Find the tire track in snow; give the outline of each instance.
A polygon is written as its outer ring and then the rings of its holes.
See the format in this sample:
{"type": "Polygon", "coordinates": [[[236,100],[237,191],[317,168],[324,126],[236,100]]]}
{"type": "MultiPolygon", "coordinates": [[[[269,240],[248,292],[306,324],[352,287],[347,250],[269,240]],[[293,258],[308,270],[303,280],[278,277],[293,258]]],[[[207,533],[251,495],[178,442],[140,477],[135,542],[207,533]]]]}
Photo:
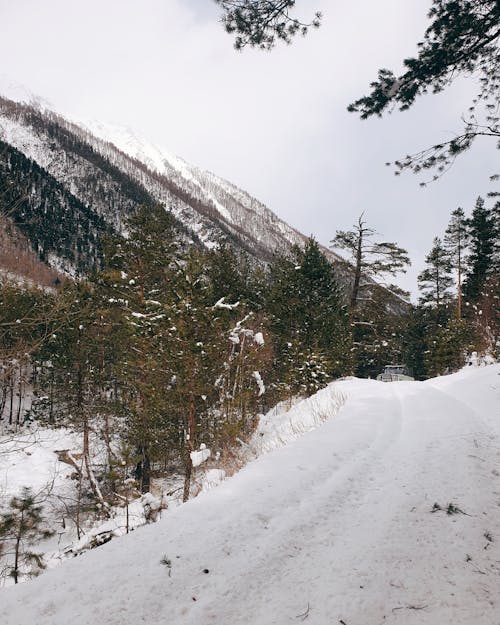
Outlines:
{"type": "Polygon", "coordinates": [[[288,446],[263,456],[216,489],[167,515],[163,520],[52,571],[31,584],[9,590],[2,596],[6,625],[95,625],[132,625],[161,622],[176,625],[286,625],[299,622],[307,611],[306,625],[337,625],[341,620],[348,625],[499,625],[498,586],[500,529],[489,464],[496,448],[483,443],[491,433],[474,411],[426,383],[381,384],[354,380],[338,384],[351,395],[338,416],[288,446]],[[435,500],[444,506],[451,500],[472,516],[429,512],[435,500]],[[172,559],[171,577],[158,562],[164,553],[172,559]],[[495,541],[485,550],[486,530],[491,530],[495,541]]]}

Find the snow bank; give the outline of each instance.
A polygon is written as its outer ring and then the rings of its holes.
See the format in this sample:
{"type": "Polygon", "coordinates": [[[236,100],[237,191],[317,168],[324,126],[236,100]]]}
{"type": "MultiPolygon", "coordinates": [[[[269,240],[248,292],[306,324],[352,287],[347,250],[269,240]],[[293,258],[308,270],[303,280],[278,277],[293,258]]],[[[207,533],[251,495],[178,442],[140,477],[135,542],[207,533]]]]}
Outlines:
{"type": "Polygon", "coordinates": [[[344,380],[309,399],[265,417],[259,426],[264,449],[274,446],[221,485],[163,516],[158,522],[72,560],[31,582],[2,591],[2,625],[63,625],[171,623],[178,625],[282,625],[303,622],[320,625],[332,623],[406,625],[491,625],[498,622],[500,607],[498,589],[500,550],[497,488],[499,439],[491,425],[500,422],[500,365],[494,365],[424,382],[384,383],[366,380],[344,380]],[[323,422],[321,416],[338,407],[338,394],[347,398],[337,417],[323,422]],[[317,420],[307,416],[306,405],[319,412],[317,420]],[[462,511],[450,515],[445,510],[450,502],[462,511]],[[299,436],[318,422],[323,426],[299,436]]]}
{"type": "Polygon", "coordinates": [[[190,453],[191,460],[193,467],[197,467],[207,460],[211,455],[211,449],[206,448],[206,444],[202,443],[199,450],[195,450],[190,453]]]}
{"type": "Polygon", "coordinates": [[[345,395],[338,389],[338,383],[334,382],[307,399],[295,400],[295,404],[288,402],[281,402],[260,419],[259,424],[250,442],[250,448],[253,454],[257,456],[283,446],[295,440],[307,432],[316,428],[330,418],[336,415],[345,402],[345,395]]]}

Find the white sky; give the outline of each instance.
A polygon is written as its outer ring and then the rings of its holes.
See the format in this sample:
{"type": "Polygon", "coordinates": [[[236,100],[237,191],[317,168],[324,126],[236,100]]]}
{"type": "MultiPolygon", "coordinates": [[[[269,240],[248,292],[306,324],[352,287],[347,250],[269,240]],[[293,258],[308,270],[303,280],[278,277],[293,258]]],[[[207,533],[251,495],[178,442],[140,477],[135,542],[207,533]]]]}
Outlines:
{"type": "Polygon", "coordinates": [[[453,169],[437,182],[422,190],[418,178],[409,173],[397,178],[384,163],[448,138],[460,129],[460,117],[476,91],[474,80],[461,81],[443,94],[423,97],[410,111],[363,122],[345,110],[349,102],[366,93],[380,66],[399,71],[403,57],[413,55],[425,29],[429,0],[360,0],[346,3],[341,0],[297,0],[297,14],[307,16],[320,9],[324,15],[323,27],[290,46],[281,46],[270,53],[248,50],[238,54],[218,21],[219,9],[209,0],[0,0],[0,71],[51,101],[60,112],[133,127],[160,146],[235,183],[260,199],[294,227],[328,245],[337,229],[348,229],[363,210],[370,225],[408,250],[414,262],[411,270],[397,282],[416,293],[416,278],[435,235],[442,235],[452,210],[460,205],[469,211],[478,195],[493,189],[489,179],[499,160],[492,141],[484,140],[457,161],[453,169]]]}

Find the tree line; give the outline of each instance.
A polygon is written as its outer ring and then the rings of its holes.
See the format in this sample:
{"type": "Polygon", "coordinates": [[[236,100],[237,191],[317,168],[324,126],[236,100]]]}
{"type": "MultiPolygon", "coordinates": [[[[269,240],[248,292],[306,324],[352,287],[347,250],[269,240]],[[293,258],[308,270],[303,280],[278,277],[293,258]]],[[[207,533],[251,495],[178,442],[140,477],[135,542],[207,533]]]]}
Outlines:
{"type": "Polygon", "coordinates": [[[425,258],[426,267],[418,276],[420,299],[414,311],[410,339],[413,354],[412,363],[419,374],[426,377],[438,375],[455,370],[464,364],[464,354],[476,351],[498,358],[500,342],[500,285],[499,281],[500,261],[500,203],[496,202],[488,207],[482,197],[478,197],[469,217],[461,207],[452,212],[449,223],[443,238],[435,237],[429,254],[425,258]]]}

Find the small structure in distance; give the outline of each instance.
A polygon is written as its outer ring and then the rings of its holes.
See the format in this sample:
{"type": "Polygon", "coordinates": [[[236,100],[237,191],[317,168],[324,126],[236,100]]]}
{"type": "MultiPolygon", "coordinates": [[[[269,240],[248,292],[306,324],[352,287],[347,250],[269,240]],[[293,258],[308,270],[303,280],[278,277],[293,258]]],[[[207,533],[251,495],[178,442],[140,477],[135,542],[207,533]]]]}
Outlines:
{"type": "Polygon", "coordinates": [[[377,376],[377,380],[385,382],[402,381],[410,381],[414,380],[411,369],[404,364],[392,364],[384,366],[384,371],[377,376]]]}

